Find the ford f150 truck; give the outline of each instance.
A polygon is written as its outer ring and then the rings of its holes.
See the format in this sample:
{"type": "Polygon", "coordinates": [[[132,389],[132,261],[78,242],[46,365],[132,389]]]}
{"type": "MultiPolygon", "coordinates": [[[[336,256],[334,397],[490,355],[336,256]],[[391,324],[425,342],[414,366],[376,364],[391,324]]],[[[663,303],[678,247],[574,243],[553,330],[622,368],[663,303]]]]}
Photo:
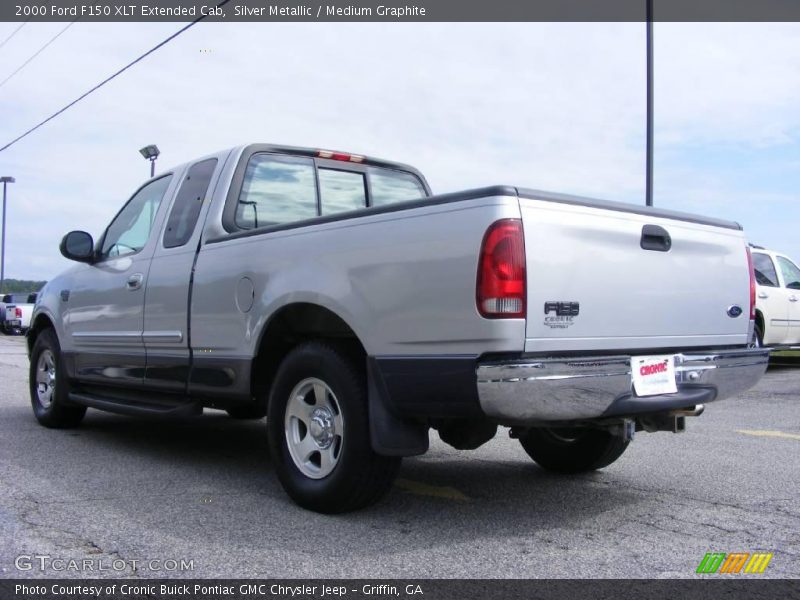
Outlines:
{"type": "Polygon", "coordinates": [[[131,415],[191,415],[208,408],[226,410],[233,418],[266,418],[272,463],[286,492],[303,507],[333,514],[376,502],[391,486],[402,457],[426,452],[432,427],[446,443],[460,449],[476,448],[494,436],[498,426],[507,426],[529,456],[544,469],[569,473],[605,468],[623,453],[636,431],[678,431],[708,403],[735,395],[754,385],[765,371],[769,351],[752,347],[755,286],[748,247],[739,224],[651,208],[502,186],[432,196],[423,175],[408,166],[345,153],[253,144],[199,159],[152,178],[135,192],[96,242],[89,233],[74,230],[62,239],[61,253],[79,264],[49,282],[43,290],[28,337],[31,399],[35,416],[45,427],[75,427],[88,407],[131,415]]]}

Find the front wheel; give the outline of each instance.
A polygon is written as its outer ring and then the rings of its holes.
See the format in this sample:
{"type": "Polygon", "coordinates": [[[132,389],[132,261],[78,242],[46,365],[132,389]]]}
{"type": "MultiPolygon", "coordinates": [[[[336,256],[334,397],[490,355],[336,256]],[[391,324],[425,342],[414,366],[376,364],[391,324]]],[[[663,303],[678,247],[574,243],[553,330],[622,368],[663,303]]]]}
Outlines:
{"type": "Polygon", "coordinates": [[[524,450],[538,465],[547,470],[563,473],[576,473],[599,469],[611,464],[623,454],[629,442],[619,436],[615,436],[605,430],[585,428],[534,428],[519,438],[524,450]]]}
{"type": "Polygon", "coordinates": [[[324,513],[340,513],[368,506],[379,500],[390,488],[400,466],[401,458],[380,456],[373,451],[370,440],[365,373],[359,362],[338,349],[323,343],[309,342],[299,346],[289,353],[279,368],[270,394],[267,423],[271,453],[279,480],[290,497],[303,508],[324,513]]]}
{"type": "Polygon", "coordinates": [[[46,329],[40,333],[35,342],[30,356],[29,384],[31,401],[34,414],[40,424],[52,428],[68,428],[78,426],[86,412],[86,407],[69,405],[68,396],[69,392],[67,379],[63,368],[60,348],[57,337],[52,329],[46,329]]]}

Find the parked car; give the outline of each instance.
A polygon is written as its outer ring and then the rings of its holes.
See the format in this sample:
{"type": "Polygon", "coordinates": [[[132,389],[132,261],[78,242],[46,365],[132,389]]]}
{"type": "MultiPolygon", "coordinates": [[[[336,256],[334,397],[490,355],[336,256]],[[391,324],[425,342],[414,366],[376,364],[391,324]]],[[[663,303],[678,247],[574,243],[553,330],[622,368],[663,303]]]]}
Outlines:
{"type": "Polygon", "coordinates": [[[0,329],[6,334],[17,334],[26,332],[29,326],[37,294],[19,293],[3,295],[0,305],[0,329]]]}
{"type": "Polygon", "coordinates": [[[800,346],[800,291],[800,268],[786,255],[772,251],[760,246],[752,246],[752,254],[757,288],[755,334],[756,346],[768,346],[776,348],[800,346]]]}
{"type": "Polygon", "coordinates": [[[266,418],[272,463],[286,492],[303,507],[331,514],[375,503],[390,487],[403,458],[428,450],[430,428],[455,449],[477,449],[504,425],[540,467],[564,474],[599,469],[621,457],[636,431],[683,431],[686,417],[699,415],[707,403],[735,395],[755,384],[767,368],[768,350],[750,348],[755,288],[747,245],[739,224],[659,209],[502,186],[432,196],[425,178],[413,167],[352,154],[252,144],[193,161],[149,180],[133,194],[97,241],[84,231],[66,234],[60,252],[78,264],[45,285],[29,335],[31,404],[37,420],[48,428],[77,426],[88,407],[131,415],[192,415],[206,408],[225,409],[233,418],[266,418]]]}

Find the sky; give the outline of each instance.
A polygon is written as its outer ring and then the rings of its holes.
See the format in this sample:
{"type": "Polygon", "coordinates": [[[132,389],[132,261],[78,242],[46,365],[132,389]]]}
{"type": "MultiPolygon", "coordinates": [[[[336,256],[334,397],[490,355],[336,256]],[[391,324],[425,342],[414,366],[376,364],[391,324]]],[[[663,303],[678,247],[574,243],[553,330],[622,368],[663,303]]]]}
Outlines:
{"type": "MultiPolygon", "coordinates": [[[[644,23],[579,23],[453,24],[379,23],[200,23],[37,131],[0,154],[0,174],[17,178],[8,188],[5,277],[46,280],[70,265],[58,252],[59,239],[69,230],[85,229],[97,237],[126,200],[149,175],[149,166],[137,150],[154,142],[161,150],[157,171],[233,145],[262,142],[342,150],[413,164],[425,174],[436,194],[497,183],[644,204],[646,107],[644,23]]],[[[655,120],[654,205],[739,221],[752,242],[800,258],[800,24],[698,23],[655,23],[655,120]]],[[[127,24],[75,23],[15,76],[0,85],[0,147],[183,26],[179,23],[127,24]]],[[[64,27],[66,23],[29,23],[0,48],[0,83],[64,27]]],[[[0,43],[19,25],[0,23],[0,43]]]]}

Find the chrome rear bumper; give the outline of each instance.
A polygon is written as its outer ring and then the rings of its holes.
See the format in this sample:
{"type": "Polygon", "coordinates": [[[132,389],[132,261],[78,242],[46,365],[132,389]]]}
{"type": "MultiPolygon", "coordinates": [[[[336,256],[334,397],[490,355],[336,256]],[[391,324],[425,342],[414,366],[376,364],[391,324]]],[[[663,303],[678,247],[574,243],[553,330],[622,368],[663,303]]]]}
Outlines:
{"type": "Polygon", "coordinates": [[[477,368],[478,394],[481,407],[486,415],[503,424],[533,424],[541,422],[582,420],[662,412],[723,399],[742,392],[755,385],[768,367],[769,349],[742,349],[713,352],[686,352],[675,355],[677,393],[643,397],[636,396],[632,390],[630,356],[553,358],[479,363],[477,368]]]}

